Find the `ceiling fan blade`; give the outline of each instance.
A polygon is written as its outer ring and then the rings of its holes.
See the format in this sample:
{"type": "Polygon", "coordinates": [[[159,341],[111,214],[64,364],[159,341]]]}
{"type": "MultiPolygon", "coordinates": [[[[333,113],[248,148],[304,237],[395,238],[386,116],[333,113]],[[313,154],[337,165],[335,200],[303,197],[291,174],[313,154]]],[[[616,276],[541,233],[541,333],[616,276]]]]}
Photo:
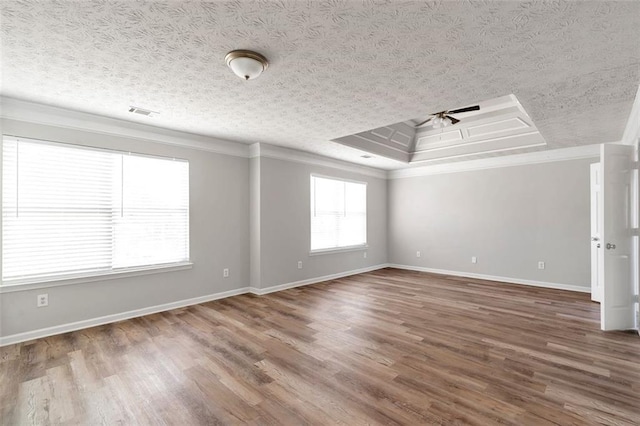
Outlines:
{"type": "Polygon", "coordinates": [[[427,123],[433,119],[433,117],[431,117],[426,120],[414,126],[417,128],[417,127],[421,127],[423,125],[427,123]]]}
{"type": "Polygon", "coordinates": [[[465,112],[474,111],[480,110],[479,104],[475,106],[472,106],[458,109],[456,110],[452,110],[448,111],[449,114],[453,114],[465,112]]]}
{"type": "Polygon", "coordinates": [[[446,115],[445,118],[447,118],[451,121],[452,125],[454,125],[461,121],[460,120],[453,117],[449,115],[446,115]]]}

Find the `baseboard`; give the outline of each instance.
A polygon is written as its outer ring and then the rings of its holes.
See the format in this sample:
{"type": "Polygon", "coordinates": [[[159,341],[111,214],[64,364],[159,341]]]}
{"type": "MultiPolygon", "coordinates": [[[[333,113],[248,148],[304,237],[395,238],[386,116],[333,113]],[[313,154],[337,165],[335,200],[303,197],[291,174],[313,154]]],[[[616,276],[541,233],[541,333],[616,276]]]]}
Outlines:
{"type": "Polygon", "coordinates": [[[373,271],[387,267],[389,267],[389,264],[380,264],[364,268],[353,270],[308,279],[262,288],[251,287],[249,291],[254,294],[259,295],[264,295],[270,293],[307,285],[313,284],[321,282],[345,277],[373,271]]]}
{"type": "Polygon", "coordinates": [[[6,336],[0,336],[0,347],[36,339],[106,324],[189,306],[238,295],[249,293],[261,295],[283,290],[344,277],[354,275],[388,267],[388,264],[380,264],[369,267],[288,283],[265,288],[245,287],[239,289],[207,295],[129,311],[45,328],[6,336]]]}
{"type": "Polygon", "coordinates": [[[423,267],[395,264],[389,264],[388,267],[407,270],[455,276],[502,282],[513,284],[518,284],[539,287],[572,291],[586,293],[590,293],[591,289],[586,287],[567,284],[554,283],[520,279],[507,277],[495,276],[466,272],[454,271],[423,267]]]}
{"type": "Polygon", "coordinates": [[[170,310],[242,294],[248,293],[250,288],[246,287],[229,291],[212,294],[144,308],[129,311],[60,325],[6,336],[0,336],[0,347],[13,344],[64,333],[120,321],[133,318],[170,310]]]}
{"type": "Polygon", "coordinates": [[[388,267],[407,270],[481,279],[548,288],[590,293],[588,288],[572,285],[526,280],[512,278],[430,268],[396,264],[379,264],[369,267],[332,274],[263,288],[247,287],[208,295],[129,311],[60,325],[6,336],[0,336],[0,347],[13,344],[101,325],[202,303],[247,293],[262,295],[293,288],[360,274],[388,267]]]}

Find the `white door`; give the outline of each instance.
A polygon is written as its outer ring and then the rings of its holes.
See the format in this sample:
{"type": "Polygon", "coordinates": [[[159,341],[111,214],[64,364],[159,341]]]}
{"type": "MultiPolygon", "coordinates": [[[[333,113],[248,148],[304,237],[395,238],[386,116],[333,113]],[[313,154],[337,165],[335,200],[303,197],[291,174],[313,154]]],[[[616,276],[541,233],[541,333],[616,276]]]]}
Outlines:
{"type": "Polygon", "coordinates": [[[601,247],[601,260],[599,266],[600,283],[602,287],[601,312],[601,330],[626,330],[634,327],[634,318],[633,287],[631,271],[631,253],[632,231],[630,216],[632,161],[633,147],[628,145],[602,144],[601,149],[601,202],[599,208],[600,213],[601,247]]]}
{"type": "Polygon", "coordinates": [[[602,288],[600,284],[599,267],[602,250],[599,214],[599,206],[601,201],[600,196],[601,163],[593,163],[591,166],[591,177],[590,181],[591,195],[591,281],[591,299],[596,302],[600,302],[602,298],[602,288]]]}

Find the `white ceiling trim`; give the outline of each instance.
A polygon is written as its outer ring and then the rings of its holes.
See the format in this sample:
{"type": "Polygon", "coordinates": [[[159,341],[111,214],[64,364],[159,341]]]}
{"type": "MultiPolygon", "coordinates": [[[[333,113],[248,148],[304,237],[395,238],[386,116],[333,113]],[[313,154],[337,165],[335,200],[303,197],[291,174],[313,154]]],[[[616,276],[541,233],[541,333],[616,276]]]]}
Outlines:
{"type": "Polygon", "coordinates": [[[250,146],[250,158],[263,157],[301,163],[324,167],[328,167],[345,171],[378,178],[383,179],[387,179],[387,172],[383,170],[358,165],[351,163],[297,150],[272,145],[261,143],[257,143],[250,146]]]}
{"type": "MultiPolygon", "coordinates": [[[[400,147],[396,146],[378,141],[371,139],[365,137],[360,134],[357,134],[353,135],[349,135],[351,136],[359,139],[368,143],[372,143],[376,144],[385,148],[391,149],[399,152],[405,154],[407,153],[406,149],[399,148],[400,147]]],[[[386,142],[396,143],[394,144],[399,145],[394,141],[388,138],[386,142]]],[[[404,146],[404,148],[408,147],[404,146]]],[[[371,152],[374,154],[376,153],[371,152]]]]}
{"type": "Polygon", "coordinates": [[[249,146],[249,158],[253,158],[260,157],[260,143],[254,143],[249,146]]]}
{"type": "Polygon", "coordinates": [[[200,135],[193,134],[117,119],[46,105],[5,97],[0,97],[0,118],[27,122],[115,136],[119,136],[164,144],[177,146],[245,158],[249,157],[249,145],[200,135]]]}
{"type": "Polygon", "coordinates": [[[481,124],[473,126],[469,126],[465,129],[467,134],[470,138],[483,137],[489,135],[503,132],[508,131],[519,130],[528,128],[532,127],[529,123],[525,122],[521,117],[516,116],[488,123],[481,124]],[[488,128],[495,127],[498,125],[508,123],[514,121],[520,124],[515,126],[482,132],[472,133],[476,130],[483,128],[488,128]]]}
{"type": "MultiPolygon", "coordinates": [[[[51,106],[4,97],[0,97],[0,118],[8,119],[125,137],[178,146],[246,158],[266,157],[333,168],[374,177],[391,179],[447,173],[468,171],[587,158],[599,157],[599,144],[490,158],[388,171],[377,169],[292,149],[261,143],[249,145],[145,125],[51,106]]],[[[633,144],[640,127],[640,96],[637,96],[623,142],[633,144]]]]}
{"type": "Polygon", "coordinates": [[[425,151],[467,143],[462,134],[461,129],[453,129],[455,130],[439,133],[441,134],[434,134],[423,136],[417,139],[416,146],[414,150],[414,153],[425,151]]]}
{"type": "MultiPolygon", "coordinates": [[[[419,153],[441,151],[456,147],[465,146],[463,147],[480,145],[496,141],[511,139],[518,137],[523,137],[540,135],[540,133],[536,131],[530,132],[507,136],[490,138],[469,142],[465,142],[464,139],[459,143],[453,143],[450,145],[423,149],[419,151],[417,149],[414,153],[419,153]]],[[[467,155],[477,155],[494,151],[478,151],[470,154],[464,154],[467,155]]],[[[519,146],[506,148],[500,150],[505,150],[521,148],[525,148],[529,146],[519,146]]],[[[543,139],[543,141],[530,146],[542,146],[547,144],[543,139]]]]}
{"type": "Polygon", "coordinates": [[[575,147],[542,151],[498,157],[494,157],[453,163],[426,166],[389,171],[387,175],[388,179],[395,179],[451,173],[490,169],[496,168],[518,166],[551,162],[572,160],[588,158],[597,158],[600,154],[600,144],[594,144],[575,147]]]}
{"type": "MultiPolygon", "coordinates": [[[[535,143],[527,145],[522,145],[511,147],[499,148],[491,150],[487,150],[479,152],[475,152],[460,154],[438,157],[423,159],[417,159],[410,162],[413,164],[439,161],[446,160],[457,159],[467,157],[472,157],[481,154],[501,153],[511,151],[539,147],[547,145],[544,141],[540,143],[535,143]]],[[[428,153],[431,151],[423,151],[419,153],[427,152],[428,153]]]]}

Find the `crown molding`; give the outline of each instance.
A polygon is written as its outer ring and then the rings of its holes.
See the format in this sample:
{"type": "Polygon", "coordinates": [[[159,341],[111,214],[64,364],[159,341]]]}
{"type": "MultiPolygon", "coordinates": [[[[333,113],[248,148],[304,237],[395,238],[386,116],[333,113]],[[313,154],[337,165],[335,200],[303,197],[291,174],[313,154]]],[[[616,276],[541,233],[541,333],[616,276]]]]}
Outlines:
{"type": "Polygon", "coordinates": [[[149,125],[72,110],[6,97],[0,97],[0,118],[19,121],[52,126],[114,136],[118,136],[164,144],[183,147],[245,158],[249,156],[249,145],[185,132],[167,129],[149,125]]]}
{"type": "Polygon", "coordinates": [[[250,158],[270,158],[319,166],[332,168],[354,173],[383,179],[387,179],[387,172],[383,170],[360,165],[319,155],[288,148],[261,143],[257,143],[250,146],[250,158]]]}
{"type": "MultiPolygon", "coordinates": [[[[11,98],[0,96],[0,118],[123,137],[188,148],[245,158],[254,158],[265,157],[332,168],[383,179],[393,179],[478,170],[599,157],[599,144],[542,151],[442,164],[429,165],[386,171],[294,149],[261,143],[246,144],[173,130],[112,118],[11,98]]],[[[640,88],[623,136],[622,143],[635,145],[640,135],[640,88]]]]}
{"type": "Polygon", "coordinates": [[[590,158],[597,158],[600,154],[600,144],[593,144],[574,147],[503,156],[486,158],[468,161],[401,169],[389,171],[387,175],[388,179],[396,179],[450,173],[480,170],[534,164],[590,158]]]}
{"type": "Polygon", "coordinates": [[[260,143],[254,143],[249,146],[249,158],[253,158],[260,157],[260,143]]]}
{"type": "MultiPolygon", "coordinates": [[[[545,146],[547,142],[542,142],[540,143],[535,143],[528,145],[523,145],[511,147],[493,149],[480,152],[474,152],[447,156],[422,159],[412,160],[411,164],[425,163],[445,160],[458,159],[460,158],[477,156],[478,154],[495,153],[505,153],[511,151],[545,146]]],[[[415,154],[427,153],[430,151],[420,151],[415,154]]],[[[451,149],[451,147],[445,147],[442,149],[451,149]]],[[[442,148],[438,148],[439,150],[442,148]]]]}

